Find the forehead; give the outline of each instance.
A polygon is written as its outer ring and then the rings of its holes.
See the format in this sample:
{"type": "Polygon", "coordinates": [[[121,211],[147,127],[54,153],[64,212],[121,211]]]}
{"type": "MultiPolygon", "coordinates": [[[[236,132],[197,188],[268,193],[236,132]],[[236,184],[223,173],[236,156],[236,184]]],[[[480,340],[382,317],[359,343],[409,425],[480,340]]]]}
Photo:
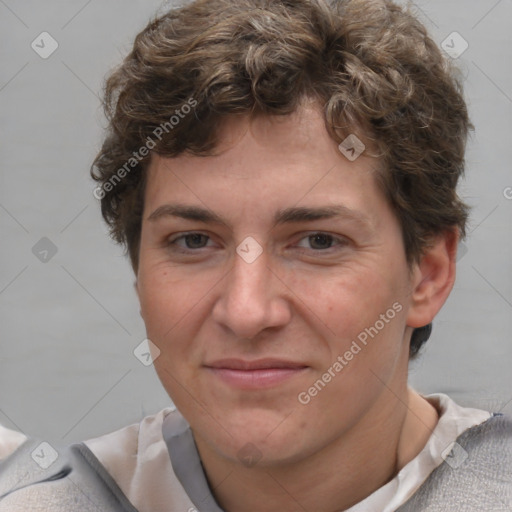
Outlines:
{"type": "Polygon", "coordinates": [[[230,116],[218,128],[218,145],[211,156],[199,156],[185,153],[173,158],[153,156],[148,172],[145,202],[146,218],[149,209],[154,209],[170,200],[196,204],[217,209],[225,209],[232,206],[249,214],[272,208],[274,213],[285,206],[328,203],[369,211],[383,198],[378,189],[376,179],[380,163],[376,158],[367,157],[364,153],[352,160],[346,157],[352,155],[339,149],[338,145],[328,134],[322,112],[317,106],[305,106],[287,116],[230,116]]]}

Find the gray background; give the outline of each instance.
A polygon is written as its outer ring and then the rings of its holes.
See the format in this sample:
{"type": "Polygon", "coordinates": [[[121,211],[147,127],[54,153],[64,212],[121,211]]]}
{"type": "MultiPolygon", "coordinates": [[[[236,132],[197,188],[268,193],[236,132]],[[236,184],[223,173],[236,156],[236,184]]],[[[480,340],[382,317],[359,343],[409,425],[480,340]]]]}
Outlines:
{"type": "MultiPolygon", "coordinates": [[[[152,367],[144,367],[132,352],[146,336],[133,286],[134,276],[122,250],[109,240],[87,170],[100,145],[104,122],[98,99],[106,72],[126,54],[134,37],[163,4],[155,0],[18,0],[0,0],[0,163],[0,216],[1,236],[0,301],[0,424],[32,436],[69,443],[100,435],[132,423],[171,404],[152,367]],[[60,46],[51,56],[44,60],[30,46],[43,31],[50,33],[60,46]],[[58,251],[43,262],[33,253],[45,247],[42,237],[47,237],[58,251]]],[[[467,102],[476,131],[470,140],[467,155],[467,177],[460,192],[473,207],[467,243],[460,253],[457,282],[449,300],[435,321],[434,333],[422,358],[410,367],[410,383],[422,393],[445,392],[462,404],[512,413],[511,331],[512,325],[512,198],[512,174],[509,168],[512,156],[512,0],[468,1],[417,0],[414,8],[439,45],[456,30],[470,46],[457,60],[464,76],[467,102]]]]}

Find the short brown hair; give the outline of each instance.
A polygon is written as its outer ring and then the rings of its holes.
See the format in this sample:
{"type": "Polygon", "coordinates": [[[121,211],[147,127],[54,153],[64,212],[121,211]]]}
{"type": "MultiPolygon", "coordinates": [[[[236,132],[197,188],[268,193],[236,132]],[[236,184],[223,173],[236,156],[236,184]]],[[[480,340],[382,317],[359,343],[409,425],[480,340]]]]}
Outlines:
{"type": "Polygon", "coordinates": [[[353,132],[380,158],[380,170],[376,176],[401,225],[408,264],[417,261],[433,237],[456,226],[464,239],[468,208],[456,194],[457,181],[464,171],[464,155],[468,131],[472,129],[456,68],[446,59],[411,10],[386,0],[198,0],[154,19],[136,38],[131,52],[106,81],[104,107],[109,123],[107,136],[91,170],[101,201],[101,210],[115,241],[124,244],[137,273],[146,170],[152,152],[171,157],[186,151],[198,155],[209,155],[217,148],[219,123],[229,115],[285,115],[294,112],[305,98],[315,98],[325,114],[326,127],[337,144],[353,132]]]}

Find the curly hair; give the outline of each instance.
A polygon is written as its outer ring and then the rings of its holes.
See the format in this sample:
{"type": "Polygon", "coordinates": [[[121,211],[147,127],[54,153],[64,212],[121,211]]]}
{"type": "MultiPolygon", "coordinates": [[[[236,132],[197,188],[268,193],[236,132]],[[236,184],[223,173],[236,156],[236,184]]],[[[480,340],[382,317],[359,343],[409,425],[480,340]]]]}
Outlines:
{"type": "MultiPolygon", "coordinates": [[[[464,171],[464,155],[468,133],[473,127],[469,119],[457,68],[445,57],[409,7],[402,7],[389,0],[198,0],[168,12],[151,21],[136,37],[133,48],[119,67],[112,72],[105,83],[104,108],[109,124],[103,145],[92,166],[91,175],[98,183],[94,196],[101,200],[101,211],[114,240],[124,246],[137,273],[146,171],[152,153],[172,157],[186,151],[196,155],[210,155],[218,145],[218,126],[229,115],[286,115],[295,111],[306,98],[316,100],[324,113],[326,129],[338,144],[351,132],[363,141],[380,163],[377,180],[400,222],[408,264],[418,261],[433,237],[456,227],[463,240],[469,209],[456,194],[457,181],[464,171]]],[[[412,335],[410,355],[415,356],[426,337],[412,335]]]]}

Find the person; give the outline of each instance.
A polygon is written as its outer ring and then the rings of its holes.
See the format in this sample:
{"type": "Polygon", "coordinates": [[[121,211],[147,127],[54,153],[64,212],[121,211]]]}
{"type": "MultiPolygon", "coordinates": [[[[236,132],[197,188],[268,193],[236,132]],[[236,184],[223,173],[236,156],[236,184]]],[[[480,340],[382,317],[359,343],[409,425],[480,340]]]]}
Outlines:
{"type": "Polygon", "coordinates": [[[433,320],[454,287],[457,243],[464,238],[468,209],[455,190],[464,170],[464,152],[471,125],[456,70],[409,9],[387,0],[196,0],[157,17],[136,37],[132,51],[107,80],[104,104],[110,127],[92,168],[96,196],[114,239],[125,246],[136,277],[135,286],[148,336],[146,352],[174,405],[118,431],[58,449],[4,428],[0,429],[0,511],[51,510],[275,512],[512,510],[512,420],[508,415],[460,406],[444,393],[423,396],[407,384],[408,367],[430,335],[433,320]]]}

